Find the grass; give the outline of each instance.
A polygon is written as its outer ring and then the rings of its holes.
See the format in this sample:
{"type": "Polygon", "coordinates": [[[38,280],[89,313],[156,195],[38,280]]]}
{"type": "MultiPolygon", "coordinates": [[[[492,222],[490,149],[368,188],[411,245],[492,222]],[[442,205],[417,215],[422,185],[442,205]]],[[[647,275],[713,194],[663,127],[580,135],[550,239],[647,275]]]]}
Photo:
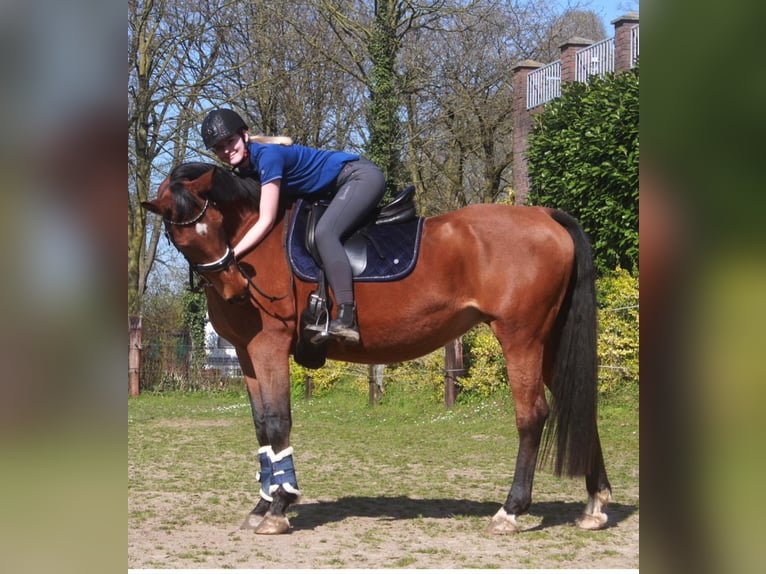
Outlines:
{"type": "MultiPolygon", "coordinates": [[[[292,443],[300,488],[315,503],[312,507],[292,507],[289,520],[314,524],[323,531],[311,549],[319,567],[375,567],[366,553],[385,552],[397,531],[393,521],[404,520],[417,528],[418,539],[404,539],[388,564],[394,568],[426,567],[438,560],[472,568],[504,568],[509,566],[496,556],[464,555],[460,545],[445,547],[445,537],[455,540],[455,531],[480,533],[506,497],[513,477],[518,440],[513,415],[513,402],[507,392],[483,400],[460,403],[448,411],[440,404],[389,386],[381,405],[369,407],[366,393],[343,387],[328,395],[307,400],[294,398],[292,443]],[[347,518],[375,518],[359,527],[351,540],[342,539],[347,518]],[[355,549],[362,543],[366,552],[340,557],[330,551],[341,543],[355,549]]],[[[151,528],[162,538],[192,525],[231,531],[257,501],[255,453],[257,449],[248,399],[244,393],[224,393],[145,395],[129,399],[128,409],[129,529],[151,528]],[[152,504],[161,498],[165,505],[161,511],[154,510],[152,504]]],[[[547,546],[547,559],[566,565],[576,561],[577,555],[593,553],[584,546],[610,532],[588,533],[575,528],[550,526],[550,512],[570,513],[572,521],[582,509],[585,499],[583,480],[559,478],[545,468],[537,470],[530,514],[519,517],[525,547],[547,546]]],[[[612,513],[628,515],[638,510],[638,398],[633,390],[613,394],[599,404],[600,430],[606,463],[618,505],[612,513]]],[[[209,566],[217,560],[216,549],[187,547],[173,553],[164,567],[209,566]]],[[[522,538],[492,539],[499,552],[513,552],[522,538]]],[[[522,567],[540,567],[534,556],[519,555],[515,561],[522,567]]],[[[229,533],[229,544],[251,540],[250,533],[229,533]]],[[[247,559],[231,556],[230,563],[245,564],[247,559]]],[[[605,547],[599,555],[609,559],[611,550],[605,547]]]]}
{"type": "MultiPolygon", "coordinates": [[[[443,487],[461,476],[466,468],[493,487],[508,489],[518,444],[511,400],[505,393],[476,404],[459,405],[448,411],[440,404],[403,401],[394,389],[379,406],[369,407],[366,396],[341,390],[320,398],[294,401],[292,439],[301,486],[309,486],[316,496],[337,495],[337,484],[342,478],[346,495],[380,496],[390,493],[391,480],[405,480],[409,474],[429,473],[429,496],[444,494],[443,487]],[[481,472],[478,463],[486,457],[487,449],[500,456],[481,472]],[[316,475],[305,471],[319,462],[324,470],[316,475]]],[[[254,452],[257,448],[246,395],[239,394],[203,394],[146,395],[129,400],[129,463],[133,469],[129,486],[133,490],[154,490],[153,485],[160,480],[165,491],[205,493],[204,505],[241,504],[244,496],[231,493],[250,490],[254,485],[254,452]],[[197,472],[202,462],[206,472],[197,472]]],[[[600,428],[610,478],[619,483],[636,482],[638,450],[637,402],[632,395],[611,397],[600,405],[600,428]]]]}

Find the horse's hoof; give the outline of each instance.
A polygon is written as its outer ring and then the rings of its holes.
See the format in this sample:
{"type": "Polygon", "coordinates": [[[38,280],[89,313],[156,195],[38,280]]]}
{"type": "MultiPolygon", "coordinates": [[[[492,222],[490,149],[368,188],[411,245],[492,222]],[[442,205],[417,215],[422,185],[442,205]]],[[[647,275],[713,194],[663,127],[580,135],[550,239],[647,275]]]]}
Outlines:
{"type": "Polygon", "coordinates": [[[514,515],[510,515],[502,508],[493,516],[487,529],[488,533],[501,535],[513,534],[517,532],[519,528],[514,515]]]}
{"type": "Polygon", "coordinates": [[[602,512],[595,514],[583,514],[576,522],[578,527],[585,530],[598,530],[604,528],[607,523],[607,515],[602,512]]]}
{"type": "Polygon", "coordinates": [[[275,516],[269,513],[268,512],[255,530],[255,534],[274,535],[287,533],[290,529],[290,524],[286,516],[275,516]]]}
{"type": "Polygon", "coordinates": [[[265,517],[261,514],[250,513],[245,519],[238,529],[243,530],[256,530],[265,517]]]}

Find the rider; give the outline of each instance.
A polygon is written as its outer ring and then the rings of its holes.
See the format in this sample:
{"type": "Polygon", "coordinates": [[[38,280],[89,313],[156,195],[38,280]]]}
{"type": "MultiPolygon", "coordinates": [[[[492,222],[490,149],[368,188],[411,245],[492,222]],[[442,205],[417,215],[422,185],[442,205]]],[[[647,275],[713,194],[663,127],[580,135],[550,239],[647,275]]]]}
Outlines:
{"type": "MultiPolygon", "coordinates": [[[[315,235],[316,243],[331,290],[338,308],[337,316],[329,324],[329,335],[353,343],[359,342],[359,336],[351,266],[342,244],[348,233],[356,229],[375,208],[385,193],[385,181],[382,171],[369,160],[358,155],[339,151],[328,151],[296,145],[281,145],[258,143],[269,139],[258,136],[250,136],[247,125],[239,114],[229,109],[215,109],[206,115],[201,127],[203,142],[223,162],[231,165],[239,176],[257,178],[261,183],[260,217],[233,248],[236,258],[254,247],[265,237],[275,224],[281,191],[291,197],[332,198],[329,205],[317,224],[315,235]]],[[[322,325],[306,327],[312,330],[325,331],[322,325]]]]}

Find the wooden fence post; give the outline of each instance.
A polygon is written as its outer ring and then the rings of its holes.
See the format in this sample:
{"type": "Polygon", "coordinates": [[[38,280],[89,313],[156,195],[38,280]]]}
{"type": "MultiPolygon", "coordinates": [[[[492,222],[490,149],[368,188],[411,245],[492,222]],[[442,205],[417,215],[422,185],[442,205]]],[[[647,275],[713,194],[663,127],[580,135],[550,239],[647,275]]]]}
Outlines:
{"type": "Polygon", "coordinates": [[[454,405],[457,392],[456,383],[456,379],[464,374],[463,357],[463,348],[462,337],[454,340],[445,346],[445,389],[444,393],[445,401],[445,407],[449,409],[454,405]]]}
{"type": "Polygon", "coordinates": [[[310,373],[306,373],[304,376],[304,395],[306,399],[310,399],[313,393],[313,379],[310,373]]]}
{"type": "Polygon", "coordinates": [[[131,315],[129,319],[129,376],[128,380],[129,384],[129,395],[135,397],[139,395],[140,391],[140,375],[141,353],[142,323],[142,319],[141,315],[131,315]]]}
{"type": "Polygon", "coordinates": [[[383,389],[383,373],[384,365],[369,365],[369,374],[368,378],[369,384],[369,402],[370,406],[376,405],[379,401],[382,395],[383,389]]]}

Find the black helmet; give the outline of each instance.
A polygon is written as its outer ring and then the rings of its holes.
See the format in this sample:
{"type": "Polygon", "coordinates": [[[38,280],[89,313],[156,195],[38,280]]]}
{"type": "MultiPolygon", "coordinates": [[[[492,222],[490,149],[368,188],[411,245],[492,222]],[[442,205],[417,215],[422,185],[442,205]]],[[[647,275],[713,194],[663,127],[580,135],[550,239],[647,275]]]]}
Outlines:
{"type": "Polygon", "coordinates": [[[229,109],[217,109],[208,113],[202,123],[201,130],[203,141],[207,149],[209,149],[218,143],[243,129],[248,129],[247,125],[239,114],[229,109]]]}

